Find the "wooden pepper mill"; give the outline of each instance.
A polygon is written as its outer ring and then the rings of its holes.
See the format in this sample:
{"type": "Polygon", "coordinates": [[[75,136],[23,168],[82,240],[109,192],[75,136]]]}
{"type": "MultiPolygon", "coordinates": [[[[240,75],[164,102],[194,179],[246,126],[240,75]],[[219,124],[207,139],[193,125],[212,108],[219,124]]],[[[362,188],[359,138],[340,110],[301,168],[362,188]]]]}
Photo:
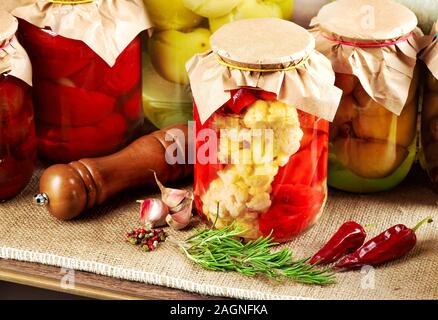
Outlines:
{"type": "Polygon", "coordinates": [[[143,186],[156,186],[154,171],[162,183],[170,183],[182,180],[192,174],[193,167],[187,162],[189,149],[188,125],[177,125],[153,133],[140,138],[124,149],[112,155],[104,157],[91,159],[83,159],[66,164],[60,164],[52,166],[45,170],[40,180],[40,193],[33,198],[37,204],[46,206],[49,212],[58,219],[65,220],[73,219],[88,209],[101,204],[117,193],[127,189],[143,186]],[[174,156],[176,151],[185,156],[183,164],[168,164],[166,160],[166,153],[172,151],[174,156]]]}

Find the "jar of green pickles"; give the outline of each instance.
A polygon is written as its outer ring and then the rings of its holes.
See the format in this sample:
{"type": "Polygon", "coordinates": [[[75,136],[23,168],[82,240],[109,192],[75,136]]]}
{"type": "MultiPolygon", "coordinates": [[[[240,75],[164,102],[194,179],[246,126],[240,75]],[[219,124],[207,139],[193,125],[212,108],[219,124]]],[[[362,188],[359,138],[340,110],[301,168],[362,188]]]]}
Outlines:
{"type": "Polygon", "coordinates": [[[316,18],[312,21],[313,31],[317,41],[317,49],[331,60],[336,76],[336,85],[343,90],[343,97],[330,131],[329,171],[328,180],[330,186],[349,192],[366,193],[388,190],[399,184],[408,174],[416,156],[419,70],[416,66],[417,55],[421,48],[419,40],[423,34],[417,27],[417,17],[407,8],[390,0],[339,0],[323,7],[316,18]],[[397,15],[388,16],[386,12],[397,12],[397,15]]]}
{"type": "Polygon", "coordinates": [[[289,20],[292,16],[293,0],[269,0],[263,1],[249,0],[144,0],[145,5],[155,27],[154,33],[143,51],[143,105],[146,118],[155,126],[160,128],[177,123],[183,123],[193,119],[192,100],[188,77],[185,68],[185,64],[194,54],[203,52],[210,49],[209,39],[212,33],[225,24],[236,20],[268,17],[285,19],[289,20]]]}

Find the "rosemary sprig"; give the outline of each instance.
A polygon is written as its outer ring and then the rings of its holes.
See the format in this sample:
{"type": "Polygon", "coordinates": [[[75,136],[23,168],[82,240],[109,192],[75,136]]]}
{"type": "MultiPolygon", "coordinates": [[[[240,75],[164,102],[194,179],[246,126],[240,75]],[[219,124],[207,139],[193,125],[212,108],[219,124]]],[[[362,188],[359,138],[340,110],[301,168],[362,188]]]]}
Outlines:
{"type": "Polygon", "coordinates": [[[180,245],[180,246],[190,260],[204,268],[215,271],[235,271],[247,276],[254,276],[261,274],[279,281],[286,279],[293,280],[300,283],[325,285],[335,283],[334,273],[329,269],[320,269],[307,263],[309,259],[299,260],[294,260],[290,250],[284,249],[275,252],[271,249],[278,244],[274,242],[271,236],[265,237],[261,237],[256,240],[243,243],[240,239],[243,230],[233,224],[224,228],[217,230],[208,229],[200,231],[180,245]]]}

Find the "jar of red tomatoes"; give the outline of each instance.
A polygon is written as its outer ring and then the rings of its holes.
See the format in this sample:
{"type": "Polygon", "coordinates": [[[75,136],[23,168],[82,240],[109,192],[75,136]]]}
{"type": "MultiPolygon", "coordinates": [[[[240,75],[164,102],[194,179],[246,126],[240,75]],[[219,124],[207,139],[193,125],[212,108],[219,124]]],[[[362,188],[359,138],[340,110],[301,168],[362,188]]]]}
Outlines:
{"type": "Polygon", "coordinates": [[[233,224],[240,229],[243,239],[253,239],[271,234],[276,241],[285,242],[314,224],[322,212],[327,198],[327,166],[329,122],[335,114],[342,92],[334,86],[335,77],[328,60],[314,50],[314,40],[306,30],[293,23],[278,19],[268,18],[237,21],[220,28],[211,38],[211,51],[195,56],[187,65],[194,101],[196,159],[194,188],[196,209],[218,228],[233,224]]]}
{"type": "Polygon", "coordinates": [[[32,175],[36,158],[36,142],[33,111],[31,82],[32,74],[30,62],[27,55],[15,37],[15,33],[18,27],[18,20],[5,11],[0,11],[0,201],[6,200],[13,197],[22,191],[28,183],[32,175]]]}
{"type": "Polygon", "coordinates": [[[429,44],[422,54],[421,58],[424,62],[426,66],[426,75],[421,122],[421,144],[420,161],[423,168],[426,169],[435,189],[438,190],[438,22],[433,26],[429,44]]]}
{"type": "Polygon", "coordinates": [[[68,5],[59,1],[38,1],[14,10],[14,14],[21,19],[19,31],[22,43],[28,51],[34,68],[34,95],[39,154],[42,158],[55,162],[67,162],[86,157],[100,156],[112,153],[128,144],[142,129],[144,118],[141,99],[141,38],[140,33],[150,27],[142,0],[125,2],[120,0],[108,1],[97,0],[95,1],[69,1],[68,5]]]}

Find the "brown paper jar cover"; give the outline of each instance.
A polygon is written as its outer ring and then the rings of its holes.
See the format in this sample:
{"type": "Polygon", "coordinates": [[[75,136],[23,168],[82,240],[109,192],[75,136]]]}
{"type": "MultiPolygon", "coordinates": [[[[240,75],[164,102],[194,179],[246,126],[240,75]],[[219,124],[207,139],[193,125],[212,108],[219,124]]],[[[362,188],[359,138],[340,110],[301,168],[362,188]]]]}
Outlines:
{"type": "Polygon", "coordinates": [[[7,12],[0,9],[0,74],[7,73],[27,83],[27,84],[32,85],[32,70],[30,61],[25,51],[16,39],[15,34],[18,27],[18,23],[17,19],[7,12]]]}
{"type": "Polygon", "coordinates": [[[49,28],[57,34],[67,38],[83,41],[110,66],[114,65],[117,58],[138,34],[145,30],[151,30],[152,26],[151,22],[147,14],[142,0],[91,0],[87,2],[77,0],[77,4],[62,4],[61,1],[35,0],[22,6],[15,8],[12,12],[15,16],[41,28],[49,28]]]}
{"type": "Polygon", "coordinates": [[[291,22],[273,18],[262,18],[237,21],[226,25],[219,29],[211,38],[211,50],[204,53],[195,55],[186,65],[194,99],[197,105],[202,124],[230,98],[230,90],[246,87],[253,88],[275,93],[279,100],[294,106],[298,109],[327,120],[331,121],[335,115],[342,93],[339,89],[334,86],[335,77],[329,60],[314,50],[315,44],[314,39],[306,30],[291,22]]]}
{"type": "Polygon", "coordinates": [[[356,76],[367,93],[372,99],[395,114],[400,115],[407,100],[409,90],[413,77],[418,53],[425,47],[425,43],[422,32],[417,26],[418,20],[413,12],[402,5],[389,0],[339,0],[324,6],[311,22],[312,32],[316,40],[316,48],[332,61],[334,72],[347,74],[356,76]]]}

